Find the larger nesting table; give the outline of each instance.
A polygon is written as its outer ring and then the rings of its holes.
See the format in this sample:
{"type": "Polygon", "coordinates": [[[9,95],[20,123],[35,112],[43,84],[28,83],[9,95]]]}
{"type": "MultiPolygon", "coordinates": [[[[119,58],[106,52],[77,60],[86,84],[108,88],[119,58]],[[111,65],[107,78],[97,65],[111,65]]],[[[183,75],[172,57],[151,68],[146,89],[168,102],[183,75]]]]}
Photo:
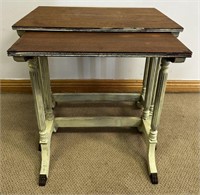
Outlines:
{"type": "Polygon", "coordinates": [[[55,7],[39,7],[12,26],[17,30],[20,37],[18,41],[8,50],[8,55],[13,57],[15,61],[28,61],[30,75],[35,103],[35,107],[39,131],[40,139],[39,143],[41,151],[42,160],[39,181],[39,185],[45,186],[49,174],[50,154],[50,146],[52,131],[56,132],[57,127],[137,127],[139,131],[143,132],[147,141],[148,151],[148,168],[151,181],[154,185],[158,183],[157,171],[155,157],[155,151],[157,140],[157,133],[164,97],[168,72],[169,62],[178,63],[183,62],[187,57],[191,57],[191,51],[180,42],[176,37],[183,29],[182,27],[157,10],[152,8],[77,8],[55,7]],[[76,57],[80,56],[111,57],[142,57],[146,58],[145,70],[143,84],[142,94],[130,93],[76,93],[52,94],[50,85],[50,81],[47,57],[72,57],[76,57]],[[132,101],[143,107],[143,113],[141,117],[55,117],[53,111],[56,102],[72,101],[88,101],[100,101],[104,100],[113,101],[132,101]]]}

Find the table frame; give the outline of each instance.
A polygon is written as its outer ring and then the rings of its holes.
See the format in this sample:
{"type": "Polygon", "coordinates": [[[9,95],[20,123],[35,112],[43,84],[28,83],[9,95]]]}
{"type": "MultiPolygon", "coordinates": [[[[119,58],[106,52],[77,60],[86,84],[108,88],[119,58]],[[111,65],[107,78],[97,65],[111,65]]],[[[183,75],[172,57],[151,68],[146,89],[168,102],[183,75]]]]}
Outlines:
{"type": "MultiPolygon", "coordinates": [[[[37,118],[37,122],[39,130],[39,150],[41,150],[41,166],[39,178],[39,185],[44,186],[49,175],[50,155],[51,136],[53,132],[56,132],[58,127],[136,127],[144,136],[147,144],[148,150],[147,154],[148,158],[148,170],[152,184],[157,184],[158,180],[155,155],[155,151],[157,142],[157,135],[161,112],[163,104],[169,65],[170,61],[177,62],[183,62],[186,58],[175,58],[147,57],[146,68],[148,63],[148,72],[145,83],[145,95],[141,95],[138,93],[93,93],[67,93],[63,94],[59,93],[54,94],[51,92],[49,70],[47,57],[43,57],[33,57],[28,60],[28,64],[34,99],[35,109],[37,118]],[[142,97],[143,99],[142,105],[144,106],[142,117],[55,117],[53,113],[53,109],[56,105],[55,102],[86,101],[84,100],[99,101],[130,101],[137,103],[142,97]]],[[[17,61],[26,61],[27,59],[23,57],[13,57],[17,61]]]]}

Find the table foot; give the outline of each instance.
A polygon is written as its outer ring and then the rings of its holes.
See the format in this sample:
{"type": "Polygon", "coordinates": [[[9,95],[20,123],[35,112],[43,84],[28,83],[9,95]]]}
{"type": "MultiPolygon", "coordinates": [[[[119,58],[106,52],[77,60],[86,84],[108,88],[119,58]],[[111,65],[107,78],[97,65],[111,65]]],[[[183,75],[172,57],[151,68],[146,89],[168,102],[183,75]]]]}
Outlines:
{"type": "Polygon", "coordinates": [[[44,174],[40,174],[39,177],[39,186],[45,186],[47,181],[47,176],[44,174]]]}
{"type": "Polygon", "coordinates": [[[49,174],[50,158],[50,152],[51,138],[54,127],[54,121],[47,121],[46,119],[46,130],[45,128],[46,134],[46,143],[42,143],[41,140],[39,144],[39,149],[41,149],[41,167],[39,175],[39,186],[43,186],[45,185],[49,174]]]}
{"type": "Polygon", "coordinates": [[[152,184],[156,184],[158,183],[157,174],[156,162],[155,153],[156,143],[151,143],[149,144],[148,153],[148,161],[149,173],[152,184]]]}
{"type": "Polygon", "coordinates": [[[41,168],[39,176],[39,186],[45,186],[47,179],[49,171],[50,157],[50,144],[49,142],[47,143],[43,143],[39,144],[41,145],[41,168]]]}
{"type": "Polygon", "coordinates": [[[150,175],[150,179],[152,184],[158,184],[158,177],[157,173],[151,173],[150,175]]]}

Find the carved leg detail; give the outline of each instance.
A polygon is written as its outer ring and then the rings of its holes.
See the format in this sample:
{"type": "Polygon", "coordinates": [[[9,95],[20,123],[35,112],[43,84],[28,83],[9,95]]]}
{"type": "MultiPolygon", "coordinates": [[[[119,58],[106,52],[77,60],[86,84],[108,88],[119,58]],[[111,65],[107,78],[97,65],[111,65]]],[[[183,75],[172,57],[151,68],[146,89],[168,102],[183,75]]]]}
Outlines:
{"type": "Polygon", "coordinates": [[[46,129],[48,136],[48,142],[46,143],[40,143],[41,149],[41,166],[39,178],[39,186],[45,186],[49,173],[50,159],[50,149],[51,139],[52,133],[54,129],[54,122],[53,120],[51,121],[46,121],[46,123],[47,129],[46,129]]]}
{"type": "Polygon", "coordinates": [[[157,170],[156,165],[155,154],[157,139],[157,131],[150,131],[149,138],[148,155],[148,159],[149,169],[150,177],[152,184],[156,184],[158,183],[157,170]]]}
{"type": "Polygon", "coordinates": [[[47,142],[46,131],[45,116],[43,100],[40,88],[39,77],[39,72],[38,59],[36,58],[34,58],[28,61],[30,78],[31,80],[33,95],[34,99],[35,109],[37,120],[39,131],[40,137],[40,141],[41,143],[45,143],[47,142]]]}
{"type": "Polygon", "coordinates": [[[148,154],[149,172],[151,181],[153,184],[157,184],[158,182],[157,172],[155,156],[155,152],[157,140],[157,129],[160,121],[160,117],[164,100],[165,91],[166,87],[166,83],[168,74],[168,68],[169,62],[168,62],[164,59],[162,59],[161,68],[159,74],[158,82],[157,87],[155,99],[155,101],[153,113],[151,124],[151,127],[149,135],[149,141],[148,154]]]}

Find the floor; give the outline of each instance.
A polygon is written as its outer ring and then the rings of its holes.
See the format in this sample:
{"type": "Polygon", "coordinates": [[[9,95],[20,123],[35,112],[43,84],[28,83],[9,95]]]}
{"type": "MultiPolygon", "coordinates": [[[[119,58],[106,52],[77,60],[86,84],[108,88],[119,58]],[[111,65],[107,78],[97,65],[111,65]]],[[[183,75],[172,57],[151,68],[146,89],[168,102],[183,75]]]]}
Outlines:
{"type": "MultiPolygon", "coordinates": [[[[200,194],[200,93],[186,93],[178,94],[168,93],[165,98],[164,106],[159,129],[158,140],[158,146],[156,154],[159,181],[159,185],[152,185],[149,180],[147,169],[146,145],[141,134],[135,128],[68,128],[60,129],[52,136],[50,173],[46,187],[38,187],[38,180],[40,165],[40,153],[38,150],[38,131],[36,123],[33,100],[31,94],[1,94],[1,137],[0,141],[1,157],[1,194],[113,194],[122,194],[159,195],[163,194],[178,195],[195,195],[200,194]]],[[[139,110],[134,111],[132,103],[95,103],[59,104],[55,111],[56,116],[100,116],[104,115],[111,116],[126,116],[141,115],[139,110]]]]}

